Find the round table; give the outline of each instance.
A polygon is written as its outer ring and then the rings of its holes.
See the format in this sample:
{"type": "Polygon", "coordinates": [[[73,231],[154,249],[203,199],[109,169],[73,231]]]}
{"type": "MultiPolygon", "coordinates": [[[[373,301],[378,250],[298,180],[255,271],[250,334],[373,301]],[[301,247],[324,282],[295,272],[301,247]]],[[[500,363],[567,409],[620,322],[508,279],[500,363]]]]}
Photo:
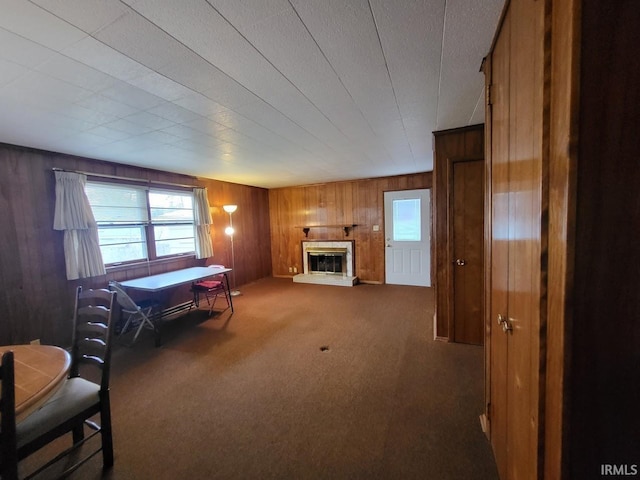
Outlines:
{"type": "Polygon", "coordinates": [[[19,422],[39,407],[62,386],[67,377],[70,366],[70,354],[65,350],[59,347],[44,345],[9,345],[0,347],[0,354],[10,350],[14,352],[15,387],[15,400],[16,422],[19,422]]]}

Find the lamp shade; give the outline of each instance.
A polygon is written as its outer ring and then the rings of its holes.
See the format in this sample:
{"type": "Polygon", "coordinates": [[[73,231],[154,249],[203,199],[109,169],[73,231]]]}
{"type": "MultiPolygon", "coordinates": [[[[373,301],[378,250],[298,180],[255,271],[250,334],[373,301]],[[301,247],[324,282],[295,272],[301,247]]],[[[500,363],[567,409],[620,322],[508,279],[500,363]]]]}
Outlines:
{"type": "Polygon", "coordinates": [[[237,209],[237,205],[224,205],[223,207],[224,211],[230,214],[236,211],[237,209]]]}

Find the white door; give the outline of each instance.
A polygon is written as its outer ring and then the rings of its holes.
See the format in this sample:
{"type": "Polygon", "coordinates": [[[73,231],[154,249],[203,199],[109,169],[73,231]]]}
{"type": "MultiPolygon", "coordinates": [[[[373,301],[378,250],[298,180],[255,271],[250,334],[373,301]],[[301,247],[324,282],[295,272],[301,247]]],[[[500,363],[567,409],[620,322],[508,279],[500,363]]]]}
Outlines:
{"type": "Polygon", "coordinates": [[[385,224],[385,251],[386,283],[393,284],[423,286],[430,286],[430,190],[426,189],[384,192],[385,224]]]}

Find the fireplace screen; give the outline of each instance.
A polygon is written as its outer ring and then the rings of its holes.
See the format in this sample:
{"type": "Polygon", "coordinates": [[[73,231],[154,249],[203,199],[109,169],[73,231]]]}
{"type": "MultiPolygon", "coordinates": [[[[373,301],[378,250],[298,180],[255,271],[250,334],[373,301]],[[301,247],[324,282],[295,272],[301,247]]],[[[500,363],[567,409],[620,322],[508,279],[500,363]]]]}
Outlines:
{"type": "Polygon", "coordinates": [[[346,249],[338,249],[324,248],[323,250],[307,250],[308,258],[309,273],[334,274],[338,275],[346,274],[346,249]]]}

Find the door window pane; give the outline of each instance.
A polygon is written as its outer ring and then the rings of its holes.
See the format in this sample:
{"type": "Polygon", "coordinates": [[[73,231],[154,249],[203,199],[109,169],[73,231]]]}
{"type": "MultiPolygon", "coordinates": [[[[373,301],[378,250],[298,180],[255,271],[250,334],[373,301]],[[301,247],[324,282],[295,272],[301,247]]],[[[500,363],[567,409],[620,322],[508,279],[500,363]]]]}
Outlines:
{"type": "Polygon", "coordinates": [[[393,200],[393,241],[421,241],[421,219],[420,198],[415,199],[409,199],[393,200]]]}

